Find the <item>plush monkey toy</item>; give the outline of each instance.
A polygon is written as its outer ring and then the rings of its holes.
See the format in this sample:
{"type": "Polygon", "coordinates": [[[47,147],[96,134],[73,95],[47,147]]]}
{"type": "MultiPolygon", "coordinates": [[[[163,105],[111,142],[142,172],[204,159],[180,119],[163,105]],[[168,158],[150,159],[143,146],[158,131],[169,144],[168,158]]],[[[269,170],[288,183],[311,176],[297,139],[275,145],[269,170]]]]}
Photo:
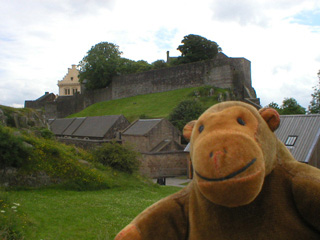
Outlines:
{"type": "Polygon", "coordinates": [[[116,240],[212,240],[242,240],[259,239],[273,240],[277,239],[296,240],[306,239],[311,240],[320,239],[320,170],[299,162],[295,160],[287,149],[276,137],[274,133],[280,122],[279,114],[271,108],[265,108],[258,111],[250,105],[240,102],[225,102],[213,106],[203,113],[198,120],[191,122],[184,127],[184,136],[190,139],[190,151],[194,172],[193,180],[182,190],[157,202],[145,210],[139,215],[116,236],[116,240]]]}

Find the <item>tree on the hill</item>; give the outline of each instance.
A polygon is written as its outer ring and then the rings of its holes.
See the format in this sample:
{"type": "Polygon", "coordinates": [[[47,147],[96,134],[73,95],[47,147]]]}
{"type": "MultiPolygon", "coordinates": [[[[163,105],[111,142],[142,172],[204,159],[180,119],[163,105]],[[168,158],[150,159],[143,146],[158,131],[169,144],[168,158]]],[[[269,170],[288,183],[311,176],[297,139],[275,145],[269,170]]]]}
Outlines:
{"type": "Polygon", "coordinates": [[[281,107],[281,114],[285,115],[300,114],[305,114],[306,112],[305,108],[304,108],[300,105],[298,103],[294,98],[285,98],[281,107]]]}
{"type": "Polygon", "coordinates": [[[213,41],[207,39],[201,36],[192,34],[188,34],[190,35],[185,36],[183,40],[181,41],[182,45],[179,45],[177,49],[181,52],[181,57],[179,57],[179,63],[186,63],[193,62],[210,59],[214,58],[221,49],[217,43],[213,41]]]}
{"type": "Polygon", "coordinates": [[[319,114],[320,112],[320,69],[318,73],[319,82],[318,86],[313,87],[314,91],[312,95],[311,93],[312,99],[308,108],[310,113],[319,114]]]}
{"type": "Polygon", "coordinates": [[[270,102],[272,103],[268,104],[268,107],[272,108],[278,111],[279,113],[280,108],[278,104],[274,102],[270,102]]]}
{"type": "Polygon", "coordinates": [[[152,65],[147,62],[148,61],[142,60],[138,60],[140,61],[136,61],[134,65],[136,72],[137,73],[151,70],[152,69],[152,65]]]}
{"type": "Polygon", "coordinates": [[[182,130],[187,123],[195,119],[199,119],[197,118],[203,113],[204,109],[204,108],[200,102],[192,100],[185,100],[180,103],[177,107],[173,109],[169,116],[169,121],[176,127],[180,130],[182,130]]]}
{"type": "Polygon", "coordinates": [[[134,62],[135,61],[125,58],[121,58],[119,62],[119,64],[117,68],[117,74],[122,75],[130,74],[135,73],[134,66],[133,68],[134,62]]]}
{"type": "Polygon", "coordinates": [[[305,108],[304,108],[300,105],[298,103],[295,98],[285,98],[282,103],[281,107],[278,106],[278,104],[273,102],[268,105],[268,107],[271,107],[278,111],[279,114],[284,115],[303,114],[307,113],[306,112],[305,108]]]}
{"type": "Polygon", "coordinates": [[[152,68],[155,69],[160,69],[168,67],[168,64],[163,60],[158,60],[152,63],[152,68]]]}
{"type": "Polygon", "coordinates": [[[119,64],[117,68],[117,73],[121,75],[131,74],[136,73],[147,71],[152,69],[152,65],[147,62],[143,60],[136,61],[124,58],[121,58],[119,62],[119,64]]]}
{"type": "Polygon", "coordinates": [[[104,88],[108,86],[111,82],[112,78],[116,75],[117,71],[116,71],[119,64],[121,52],[118,46],[112,43],[105,42],[101,42],[92,47],[87,53],[87,55],[80,61],[79,66],[80,66],[79,79],[80,82],[85,84],[86,89],[95,89],[104,88]]]}

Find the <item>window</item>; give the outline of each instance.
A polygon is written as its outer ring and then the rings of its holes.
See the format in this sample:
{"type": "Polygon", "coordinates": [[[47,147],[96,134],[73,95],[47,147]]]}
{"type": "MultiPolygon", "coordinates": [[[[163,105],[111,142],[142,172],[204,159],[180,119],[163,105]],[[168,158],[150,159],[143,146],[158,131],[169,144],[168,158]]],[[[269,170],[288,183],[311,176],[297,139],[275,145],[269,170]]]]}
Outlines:
{"type": "Polygon", "coordinates": [[[285,145],[288,146],[294,146],[295,143],[298,137],[299,136],[289,135],[286,141],[285,140],[285,145]]]}
{"type": "Polygon", "coordinates": [[[71,81],[73,81],[73,77],[71,77],[71,81]]]}
{"type": "Polygon", "coordinates": [[[65,95],[70,95],[70,89],[67,89],[66,87],[65,91],[65,95]]]}

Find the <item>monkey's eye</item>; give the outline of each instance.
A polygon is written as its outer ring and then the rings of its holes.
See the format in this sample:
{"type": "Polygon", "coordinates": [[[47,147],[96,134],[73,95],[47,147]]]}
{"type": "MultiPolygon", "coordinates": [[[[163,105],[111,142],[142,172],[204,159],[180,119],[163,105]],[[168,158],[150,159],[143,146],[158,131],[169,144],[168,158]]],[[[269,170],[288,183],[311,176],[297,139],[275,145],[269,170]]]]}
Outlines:
{"type": "Polygon", "coordinates": [[[199,133],[201,133],[204,129],[204,125],[200,125],[198,131],[199,129],[199,133]]]}
{"type": "Polygon", "coordinates": [[[240,117],[238,119],[237,117],[237,122],[241,125],[245,126],[246,124],[244,120],[240,117]]]}

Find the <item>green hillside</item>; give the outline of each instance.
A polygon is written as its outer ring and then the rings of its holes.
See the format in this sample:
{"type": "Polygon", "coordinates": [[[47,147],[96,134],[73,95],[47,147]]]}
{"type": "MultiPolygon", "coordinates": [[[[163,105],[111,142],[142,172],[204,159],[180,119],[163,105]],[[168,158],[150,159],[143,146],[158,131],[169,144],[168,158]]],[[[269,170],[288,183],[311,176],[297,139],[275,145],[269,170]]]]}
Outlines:
{"type": "Polygon", "coordinates": [[[165,92],[142,95],[110,101],[100,102],[92,105],[80,112],[69,116],[70,117],[102,116],[105,115],[123,115],[131,122],[139,118],[164,118],[168,117],[171,111],[182,101],[189,99],[196,99],[202,103],[206,108],[218,102],[218,98],[219,94],[224,97],[231,91],[228,89],[220,89],[209,86],[205,86],[203,87],[195,87],[176,90],[165,92]],[[214,93],[212,95],[212,89],[214,89],[214,93]]]}

